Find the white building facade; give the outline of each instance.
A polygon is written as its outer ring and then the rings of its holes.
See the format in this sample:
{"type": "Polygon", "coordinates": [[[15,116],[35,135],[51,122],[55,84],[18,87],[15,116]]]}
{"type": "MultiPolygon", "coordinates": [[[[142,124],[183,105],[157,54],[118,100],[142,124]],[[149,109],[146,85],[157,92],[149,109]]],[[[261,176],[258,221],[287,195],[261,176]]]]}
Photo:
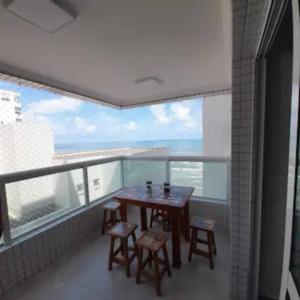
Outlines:
{"type": "Polygon", "coordinates": [[[22,120],[22,114],[21,107],[20,94],[15,92],[6,90],[1,90],[0,88],[0,124],[8,124],[12,123],[21,122],[22,120]]]}

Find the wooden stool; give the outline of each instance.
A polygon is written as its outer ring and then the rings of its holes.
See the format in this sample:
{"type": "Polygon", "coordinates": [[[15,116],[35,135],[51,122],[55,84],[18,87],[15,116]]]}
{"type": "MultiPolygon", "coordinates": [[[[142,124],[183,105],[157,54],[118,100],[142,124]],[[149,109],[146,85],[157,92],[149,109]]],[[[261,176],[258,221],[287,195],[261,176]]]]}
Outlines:
{"type": "Polygon", "coordinates": [[[204,256],[209,258],[210,266],[211,269],[215,268],[214,267],[213,255],[215,254],[216,256],[216,246],[214,234],[214,230],[215,220],[210,219],[202,217],[193,217],[191,222],[190,223],[190,228],[192,229],[192,233],[191,237],[189,255],[188,260],[191,261],[193,252],[195,254],[204,256]],[[197,248],[197,243],[199,243],[204,244],[208,246],[208,252],[198,249],[197,248]],[[204,240],[200,238],[198,238],[198,231],[200,231],[205,232],[207,236],[207,240],[204,240]]]}
{"type": "MultiPolygon", "coordinates": [[[[163,230],[168,232],[171,231],[171,227],[172,227],[170,215],[168,211],[160,209],[151,209],[150,224],[150,228],[154,227],[153,226],[153,223],[154,221],[159,222],[160,219],[162,221],[163,229],[163,230]]],[[[180,229],[182,234],[184,234],[184,229],[185,217],[183,212],[182,210],[182,214],[180,224],[180,229]]]]}
{"type": "Polygon", "coordinates": [[[163,230],[166,231],[170,231],[170,217],[168,211],[167,211],[160,209],[153,208],[151,209],[150,224],[151,229],[153,225],[154,220],[155,221],[159,221],[161,219],[163,226],[163,230]]]}
{"type": "Polygon", "coordinates": [[[166,233],[160,230],[149,230],[140,237],[136,243],[138,250],[138,262],[136,276],[136,283],[140,283],[140,279],[142,275],[155,281],[156,293],[157,296],[161,296],[161,287],[160,283],[166,271],[170,277],[171,275],[171,271],[166,243],[169,237],[166,233]],[[144,269],[148,263],[151,268],[152,264],[152,260],[154,263],[154,273],[151,273],[145,270],[144,269]],[[143,251],[144,249],[148,250],[148,254],[147,258],[143,261],[143,251]],[[159,257],[158,252],[162,249],[164,258],[163,259],[159,257]],[[160,264],[164,266],[164,267],[160,272],[159,267],[160,264]]]}
{"type": "Polygon", "coordinates": [[[109,259],[108,270],[112,271],[112,264],[115,263],[122,265],[124,265],[126,269],[126,273],[127,277],[130,277],[130,265],[137,253],[136,242],[135,230],[137,227],[137,225],[131,224],[124,222],[119,222],[106,233],[111,236],[109,259]],[[128,239],[131,235],[133,242],[133,247],[128,247],[128,239]],[[120,244],[115,250],[115,240],[120,238],[120,244]],[[133,252],[131,256],[129,256],[129,251],[133,252]],[[121,255],[117,254],[121,253],[121,255]]]}
{"type": "Polygon", "coordinates": [[[113,201],[112,201],[104,204],[102,207],[104,211],[102,229],[102,235],[104,234],[106,229],[109,228],[110,228],[115,225],[117,221],[119,221],[116,216],[116,213],[118,209],[120,212],[120,203],[113,201]],[[110,211],[110,217],[107,221],[107,215],[110,211]]]}

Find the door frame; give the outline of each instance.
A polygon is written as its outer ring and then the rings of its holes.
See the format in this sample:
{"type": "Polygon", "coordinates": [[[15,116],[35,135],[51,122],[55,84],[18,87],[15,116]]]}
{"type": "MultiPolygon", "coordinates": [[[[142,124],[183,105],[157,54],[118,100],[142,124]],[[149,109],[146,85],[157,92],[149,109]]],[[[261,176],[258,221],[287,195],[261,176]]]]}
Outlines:
{"type": "MultiPolygon", "coordinates": [[[[282,271],[280,291],[280,300],[285,300],[288,291],[291,300],[300,300],[298,292],[289,268],[290,264],[293,219],[296,175],[297,153],[298,129],[299,96],[300,50],[300,34],[299,11],[299,0],[290,0],[292,8],[293,40],[292,85],[290,127],[289,150],[288,174],[286,199],[287,199],[285,218],[285,233],[283,254],[282,271]]],[[[255,190],[256,206],[255,219],[253,260],[254,266],[253,282],[254,296],[258,294],[259,267],[260,255],[261,206],[262,200],[262,187],[264,136],[265,97],[266,75],[266,57],[278,30],[280,24],[285,12],[289,0],[274,0],[272,3],[262,39],[256,58],[256,78],[258,79],[256,87],[256,97],[257,101],[256,114],[256,166],[256,174],[255,190]]]]}
{"type": "Polygon", "coordinates": [[[288,291],[291,300],[299,300],[300,298],[290,271],[290,262],[291,250],[294,208],[296,176],[297,154],[298,134],[299,95],[300,51],[300,33],[299,10],[299,0],[292,0],[293,30],[293,59],[292,82],[291,116],[290,123],[290,133],[289,166],[288,187],[287,194],[286,217],[285,232],[284,251],[281,283],[280,296],[280,300],[284,300],[288,291]]]}

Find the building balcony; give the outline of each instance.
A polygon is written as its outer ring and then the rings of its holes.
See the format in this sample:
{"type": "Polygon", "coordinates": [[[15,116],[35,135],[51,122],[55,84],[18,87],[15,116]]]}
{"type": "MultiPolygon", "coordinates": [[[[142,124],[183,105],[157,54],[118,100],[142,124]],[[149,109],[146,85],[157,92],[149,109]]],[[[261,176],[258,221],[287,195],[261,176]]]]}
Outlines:
{"type": "MultiPolygon", "coordinates": [[[[190,214],[212,217],[217,221],[216,237],[218,250],[215,271],[210,270],[206,259],[195,257],[191,263],[187,262],[188,242],[181,242],[183,264],[181,270],[174,270],[174,276],[163,283],[164,294],[171,299],[181,298],[194,299],[202,295],[207,299],[229,299],[229,234],[228,227],[230,171],[230,159],[220,157],[148,156],[119,156],[113,157],[75,162],[62,165],[2,175],[0,179],[4,221],[3,243],[0,249],[1,268],[0,277],[1,295],[8,294],[8,299],[45,299],[49,298],[66,299],[72,295],[72,299],[93,298],[97,299],[101,295],[105,295],[106,299],[141,297],[152,299],[154,295],[151,284],[136,286],[134,280],[126,279],[121,269],[117,268],[112,272],[107,272],[108,248],[108,237],[100,235],[102,216],[102,205],[124,186],[143,184],[148,180],[158,183],[169,182],[173,185],[193,186],[195,190],[190,202],[190,214]],[[11,290],[23,282],[23,284],[10,295],[11,290]],[[38,272],[40,276],[34,277],[38,272]]],[[[139,224],[139,212],[133,207],[129,207],[129,221],[139,224]]]]}

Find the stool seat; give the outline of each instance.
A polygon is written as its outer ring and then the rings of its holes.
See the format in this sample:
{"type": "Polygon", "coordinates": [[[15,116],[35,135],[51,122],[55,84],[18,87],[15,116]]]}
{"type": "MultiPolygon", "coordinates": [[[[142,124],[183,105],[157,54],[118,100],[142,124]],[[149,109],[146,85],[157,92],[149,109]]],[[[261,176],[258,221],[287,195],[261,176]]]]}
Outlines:
{"type": "Polygon", "coordinates": [[[116,210],[120,208],[120,203],[113,201],[109,202],[106,203],[102,206],[104,210],[112,211],[116,210]]]}
{"type": "Polygon", "coordinates": [[[194,216],[191,221],[190,223],[190,227],[193,228],[208,231],[213,231],[214,229],[215,224],[215,220],[203,217],[198,216],[194,216]]]}
{"type": "Polygon", "coordinates": [[[107,234],[111,236],[123,238],[127,238],[134,232],[137,227],[137,225],[124,222],[118,222],[116,225],[109,230],[108,229],[107,234]]]}
{"type": "Polygon", "coordinates": [[[136,241],[137,246],[144,248],[153,252],[156,252],[160,250],[166,242],[168,240],[169,236],[168,234],[160,230],[150,230],[146,232],[138,239],[137,243],[136,241]]]}

